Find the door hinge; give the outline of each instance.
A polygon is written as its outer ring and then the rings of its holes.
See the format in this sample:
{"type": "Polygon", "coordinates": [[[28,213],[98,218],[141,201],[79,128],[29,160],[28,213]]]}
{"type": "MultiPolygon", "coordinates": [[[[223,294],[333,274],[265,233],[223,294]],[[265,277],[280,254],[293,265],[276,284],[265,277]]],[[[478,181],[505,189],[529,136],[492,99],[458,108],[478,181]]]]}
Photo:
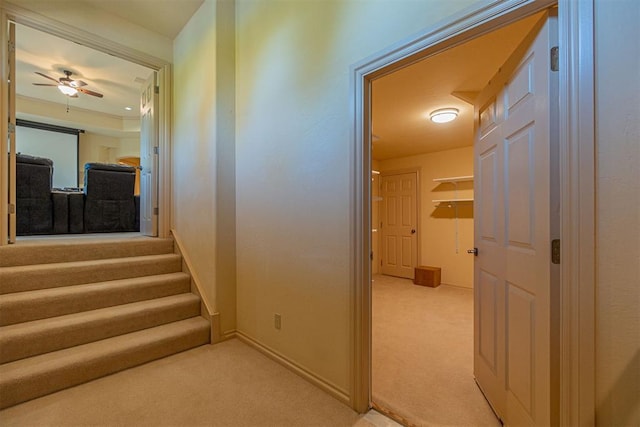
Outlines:
{"type": "Polygon", "coordinates": [[[9,214],[15,214],[15,204],[11,204],[11,203],[7,206],[9,207],[8,211],[9,209],[9,214]]]}
{"type": "Polygon", "coordinates": [[[373,251],[371,251],[370,256],[370,260],[374,261],[373,260],[374,258],[374,254],[373,251]]]}
{"type": "Polygon", "coordinates": [[[10,53],[14,53],[15,51],[15,42],[13,41],[9,41],[8,44],[8,50],[10,53]]]}
{"type": "Polygon", "coordinates": [[[154,215],[158,215],[159,213],[159,209],[158,207],[154,207],[153,209],[153,213],[154,215]]]}
{"type": "Polygon", "coordinates": [[[154,89],[155,94],[159,94],[160,90],[159,86],[155,86],[154,89]]]}
{"type": "Polygon", "coordinates": [[[10,134],[14,134],[15,132],[15,124],[11,123],[8,123],[8,133],[10,134]]]}
{"type": "Polygon", "coordinates": [[[560,264],[560,239],[553,239],[551,243],[551,260],[553,264],[560,264]]]}
{"type": "Polygon", "coordinates": [[[158,146],[154,146],[153,149],[153,154],[158,155],[159,153],[159,148],[158,146]]]}
{"type": "Polygon", "coordinates": [[[550,61],[551,71],[559,71],[559,46],[555,46],[551,48],[550,53],[550,61]]]}

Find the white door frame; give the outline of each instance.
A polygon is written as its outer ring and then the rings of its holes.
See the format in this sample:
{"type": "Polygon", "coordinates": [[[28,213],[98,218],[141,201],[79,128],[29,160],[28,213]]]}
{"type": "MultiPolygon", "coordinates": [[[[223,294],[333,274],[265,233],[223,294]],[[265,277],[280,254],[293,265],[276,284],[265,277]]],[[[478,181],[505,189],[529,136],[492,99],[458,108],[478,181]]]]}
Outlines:
{"type": "MultiPolygon", "coordinates": [[[[158,85],[160,89],[159,100],[159,130],[158,134],[159,142],[159,156],[158,179],[159,190],[158,199],[159,212],[158,219],[158,237],[166,237],[170,236],[170,219],[171,207],[170,193],[171,113],[171,89],[172,75],[171,64],[166,61],[85,31],[59,22],[39,14],[9,3],[3,3],[0,15],[0,27],[3,53],[6,49],[6,32],[8,19],[10,20],[88,47],[152,69],[158,72],[158,85]]],[[[8,229],[7,223],[8,207],[6,203],[0,203],[0,214],[2,218],[0,222],[0,245],[7,245],[8,229]]],[[[8,183],[4,169],[6,155],[5,150],[0,150],[0,168],[2,172],[0,178],[0,192],[1,200],[7,200],[3,195],[8,194],[8,183]]],[[[8,117],[8,96],[4,83],[0,92],[1,117],[8,117]]],[[[7,135],[7,127],[6,120],[0,120],[0,131],[1,135],[7,135]]],[[[6,66],[4,62],[0,67],[2,80],[7,81],[6,66]]]]}
{"type": "Polygon", "coordinates": [[[351,70],[353,128],[351,136],[354,158],[351,192],[352,207],[351,264],[351,330],[352,334],[351,357],[351,407],[360,412],[365,412],[371,404],[371,241],[371,177],[371,84],[373,80],[422,59],[553,5],[558,4],[560,63],[560,112],[559,116],[560,134],[561,253],[560,326],[560,386],[559,406],[561,425],[590,425],[595,418],[595,217],[594,50],[593,0],[485,0],[426,29],[416,36],[392,46],[354,65],[351,70]]]}

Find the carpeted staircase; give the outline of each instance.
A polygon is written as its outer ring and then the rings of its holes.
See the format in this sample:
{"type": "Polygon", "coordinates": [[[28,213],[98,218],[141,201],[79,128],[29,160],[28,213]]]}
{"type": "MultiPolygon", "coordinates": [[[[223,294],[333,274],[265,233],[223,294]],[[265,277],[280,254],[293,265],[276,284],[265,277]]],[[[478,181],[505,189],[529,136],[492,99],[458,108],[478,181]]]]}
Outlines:
{"type": "Polygon", "coordinates": [[[24,242],[0,248],[0,409],[210,342],[210,324],[201,315],[201,300],[191,290],[190,276],[182,271],[182,259],[173,249],[173,240],[136,237],[125,239],[91,240],[84,239],[24,242]]]}

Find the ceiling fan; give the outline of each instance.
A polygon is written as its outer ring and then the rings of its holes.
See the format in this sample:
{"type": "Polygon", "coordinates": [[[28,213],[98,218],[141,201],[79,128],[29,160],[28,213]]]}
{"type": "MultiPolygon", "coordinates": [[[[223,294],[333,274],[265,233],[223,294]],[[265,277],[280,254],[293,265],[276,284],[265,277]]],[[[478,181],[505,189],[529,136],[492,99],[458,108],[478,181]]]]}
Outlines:
{"type": "Polygon", "coordinates": [[[97,97],[102,98],[103,94],[83,88],[87,84],[81,80],[75,80],[71,78],[72,72],[68,70],[62,70],[65,76],[58,79],[53,78],[40,72],[34,72],[37,74],[50,80],[55,82],[55,84],[47,83],[33,83],[33,85],[40,86],[56,86],[61,92],[69,97],[78,98],[78,92],[97,97]]]}

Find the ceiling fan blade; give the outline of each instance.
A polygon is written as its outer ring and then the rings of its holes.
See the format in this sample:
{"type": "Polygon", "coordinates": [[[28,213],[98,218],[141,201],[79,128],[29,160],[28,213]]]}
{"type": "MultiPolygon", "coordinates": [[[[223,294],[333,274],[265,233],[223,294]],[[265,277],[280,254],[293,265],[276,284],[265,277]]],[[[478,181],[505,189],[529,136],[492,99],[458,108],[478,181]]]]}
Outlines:
{"type": "Polygon", "coordinates": [[[34,72],[39,75],[55,82],[59,84],[59,81],[55,79],[40,72],[34,72]]]}
{"type": "Polygon", "coordinates": [[[40,86],[50,86],[54,87],[60,85],[58,84],[53,84],[37,83],[32,83],[33,85],[40,86]]]}
{"type": "Polygon", "coordinates": [[[83,93],[89,95],[95,96],[101,98],[103,97],[103,94],[86,89],[81,88],[77,88],[78,91],[83,93]]]}
{"type": "Polygon", "coordinates": [[[81,80],[71,80],[69,83],[70,86],[76,88],[82,87],[87,85],[88,84],[81,80]]]}

